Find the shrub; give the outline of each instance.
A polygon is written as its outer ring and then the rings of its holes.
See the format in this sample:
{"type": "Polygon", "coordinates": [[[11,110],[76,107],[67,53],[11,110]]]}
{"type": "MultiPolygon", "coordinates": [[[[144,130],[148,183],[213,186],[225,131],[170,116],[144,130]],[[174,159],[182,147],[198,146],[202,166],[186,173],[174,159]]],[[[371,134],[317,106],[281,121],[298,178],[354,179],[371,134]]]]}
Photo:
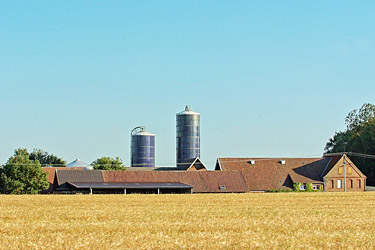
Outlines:
{"type": "Polygon", "coordinates": [[[301,191],[300,188],[302,184],[302,183],[297,182],[293,184],[293,191],[296,192],[300,192],[301,191]]]}
{"type": "Polygon", "coordinates": [[[313,187],[312,183],[306,183],[306,192],[312,192],[313,191],[313,187]]]}

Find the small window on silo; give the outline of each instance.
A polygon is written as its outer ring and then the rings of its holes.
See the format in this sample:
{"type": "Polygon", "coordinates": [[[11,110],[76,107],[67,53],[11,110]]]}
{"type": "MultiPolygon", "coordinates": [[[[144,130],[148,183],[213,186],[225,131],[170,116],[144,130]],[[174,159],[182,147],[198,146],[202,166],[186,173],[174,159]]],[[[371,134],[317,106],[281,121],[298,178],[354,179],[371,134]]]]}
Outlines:
{"type": "Polygon", "coordinates": [[[224,185],[219,185],[219,189],[221,190],[225,190],[226,188],[226,186],[224,185]]]}

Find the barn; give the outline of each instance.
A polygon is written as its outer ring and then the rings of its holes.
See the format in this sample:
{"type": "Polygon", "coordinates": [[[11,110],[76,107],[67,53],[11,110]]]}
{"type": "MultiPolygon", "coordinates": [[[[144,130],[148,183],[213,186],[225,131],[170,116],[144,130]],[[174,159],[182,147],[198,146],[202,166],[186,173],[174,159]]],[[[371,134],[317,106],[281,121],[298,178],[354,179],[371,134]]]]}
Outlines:
{"type": "Polygon", "coordinates": [[[121,193],[125,194],[134,193],[153,193],[157,194],[164,193],[242,193],[247,191],[246,182],[241,172],[235,171],[222,172],[212,171],[129,171],[87,170],[78,170],[67,168],[44,168],[45,172],[49,173],[50,188],[48,193],[121,193]]]}

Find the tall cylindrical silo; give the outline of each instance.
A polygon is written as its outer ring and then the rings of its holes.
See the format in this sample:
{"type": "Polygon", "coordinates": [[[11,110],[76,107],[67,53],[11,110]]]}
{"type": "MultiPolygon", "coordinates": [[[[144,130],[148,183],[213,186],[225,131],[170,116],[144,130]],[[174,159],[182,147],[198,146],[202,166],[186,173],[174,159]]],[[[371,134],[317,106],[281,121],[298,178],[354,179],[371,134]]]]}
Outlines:
{"type": "Polygon", "coordinates": [[[155,135],[145,131],[145,127],[137,127],[132,130],[131,135],[131,167],[155,167],[155,135]]]}
{"type": "Polygon", "coordinates": [[[192,163],[192,160],[200,156],[200,114],[191,110],[189,106],[186,106],[184,111],[177,113],[176,118],[176,153],[177,167],[183,167],[188,164],[192,163]]]}

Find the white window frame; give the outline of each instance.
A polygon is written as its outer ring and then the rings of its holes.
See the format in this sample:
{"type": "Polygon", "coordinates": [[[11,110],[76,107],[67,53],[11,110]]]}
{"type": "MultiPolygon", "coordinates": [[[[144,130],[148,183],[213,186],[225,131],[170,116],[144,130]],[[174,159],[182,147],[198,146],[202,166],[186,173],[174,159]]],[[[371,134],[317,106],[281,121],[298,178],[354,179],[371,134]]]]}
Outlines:
{"type": "Polygon", "coordinates": [[[300,186],[300,190],[306,190],[306,185],[305,184],[301,184],[300,186]]]}
{"type": "Polygon", "coordinates": [[[337,188],[340,189],[342,188],[342,180],[340,179],[341,180],[337,180],[337,188]]]}

